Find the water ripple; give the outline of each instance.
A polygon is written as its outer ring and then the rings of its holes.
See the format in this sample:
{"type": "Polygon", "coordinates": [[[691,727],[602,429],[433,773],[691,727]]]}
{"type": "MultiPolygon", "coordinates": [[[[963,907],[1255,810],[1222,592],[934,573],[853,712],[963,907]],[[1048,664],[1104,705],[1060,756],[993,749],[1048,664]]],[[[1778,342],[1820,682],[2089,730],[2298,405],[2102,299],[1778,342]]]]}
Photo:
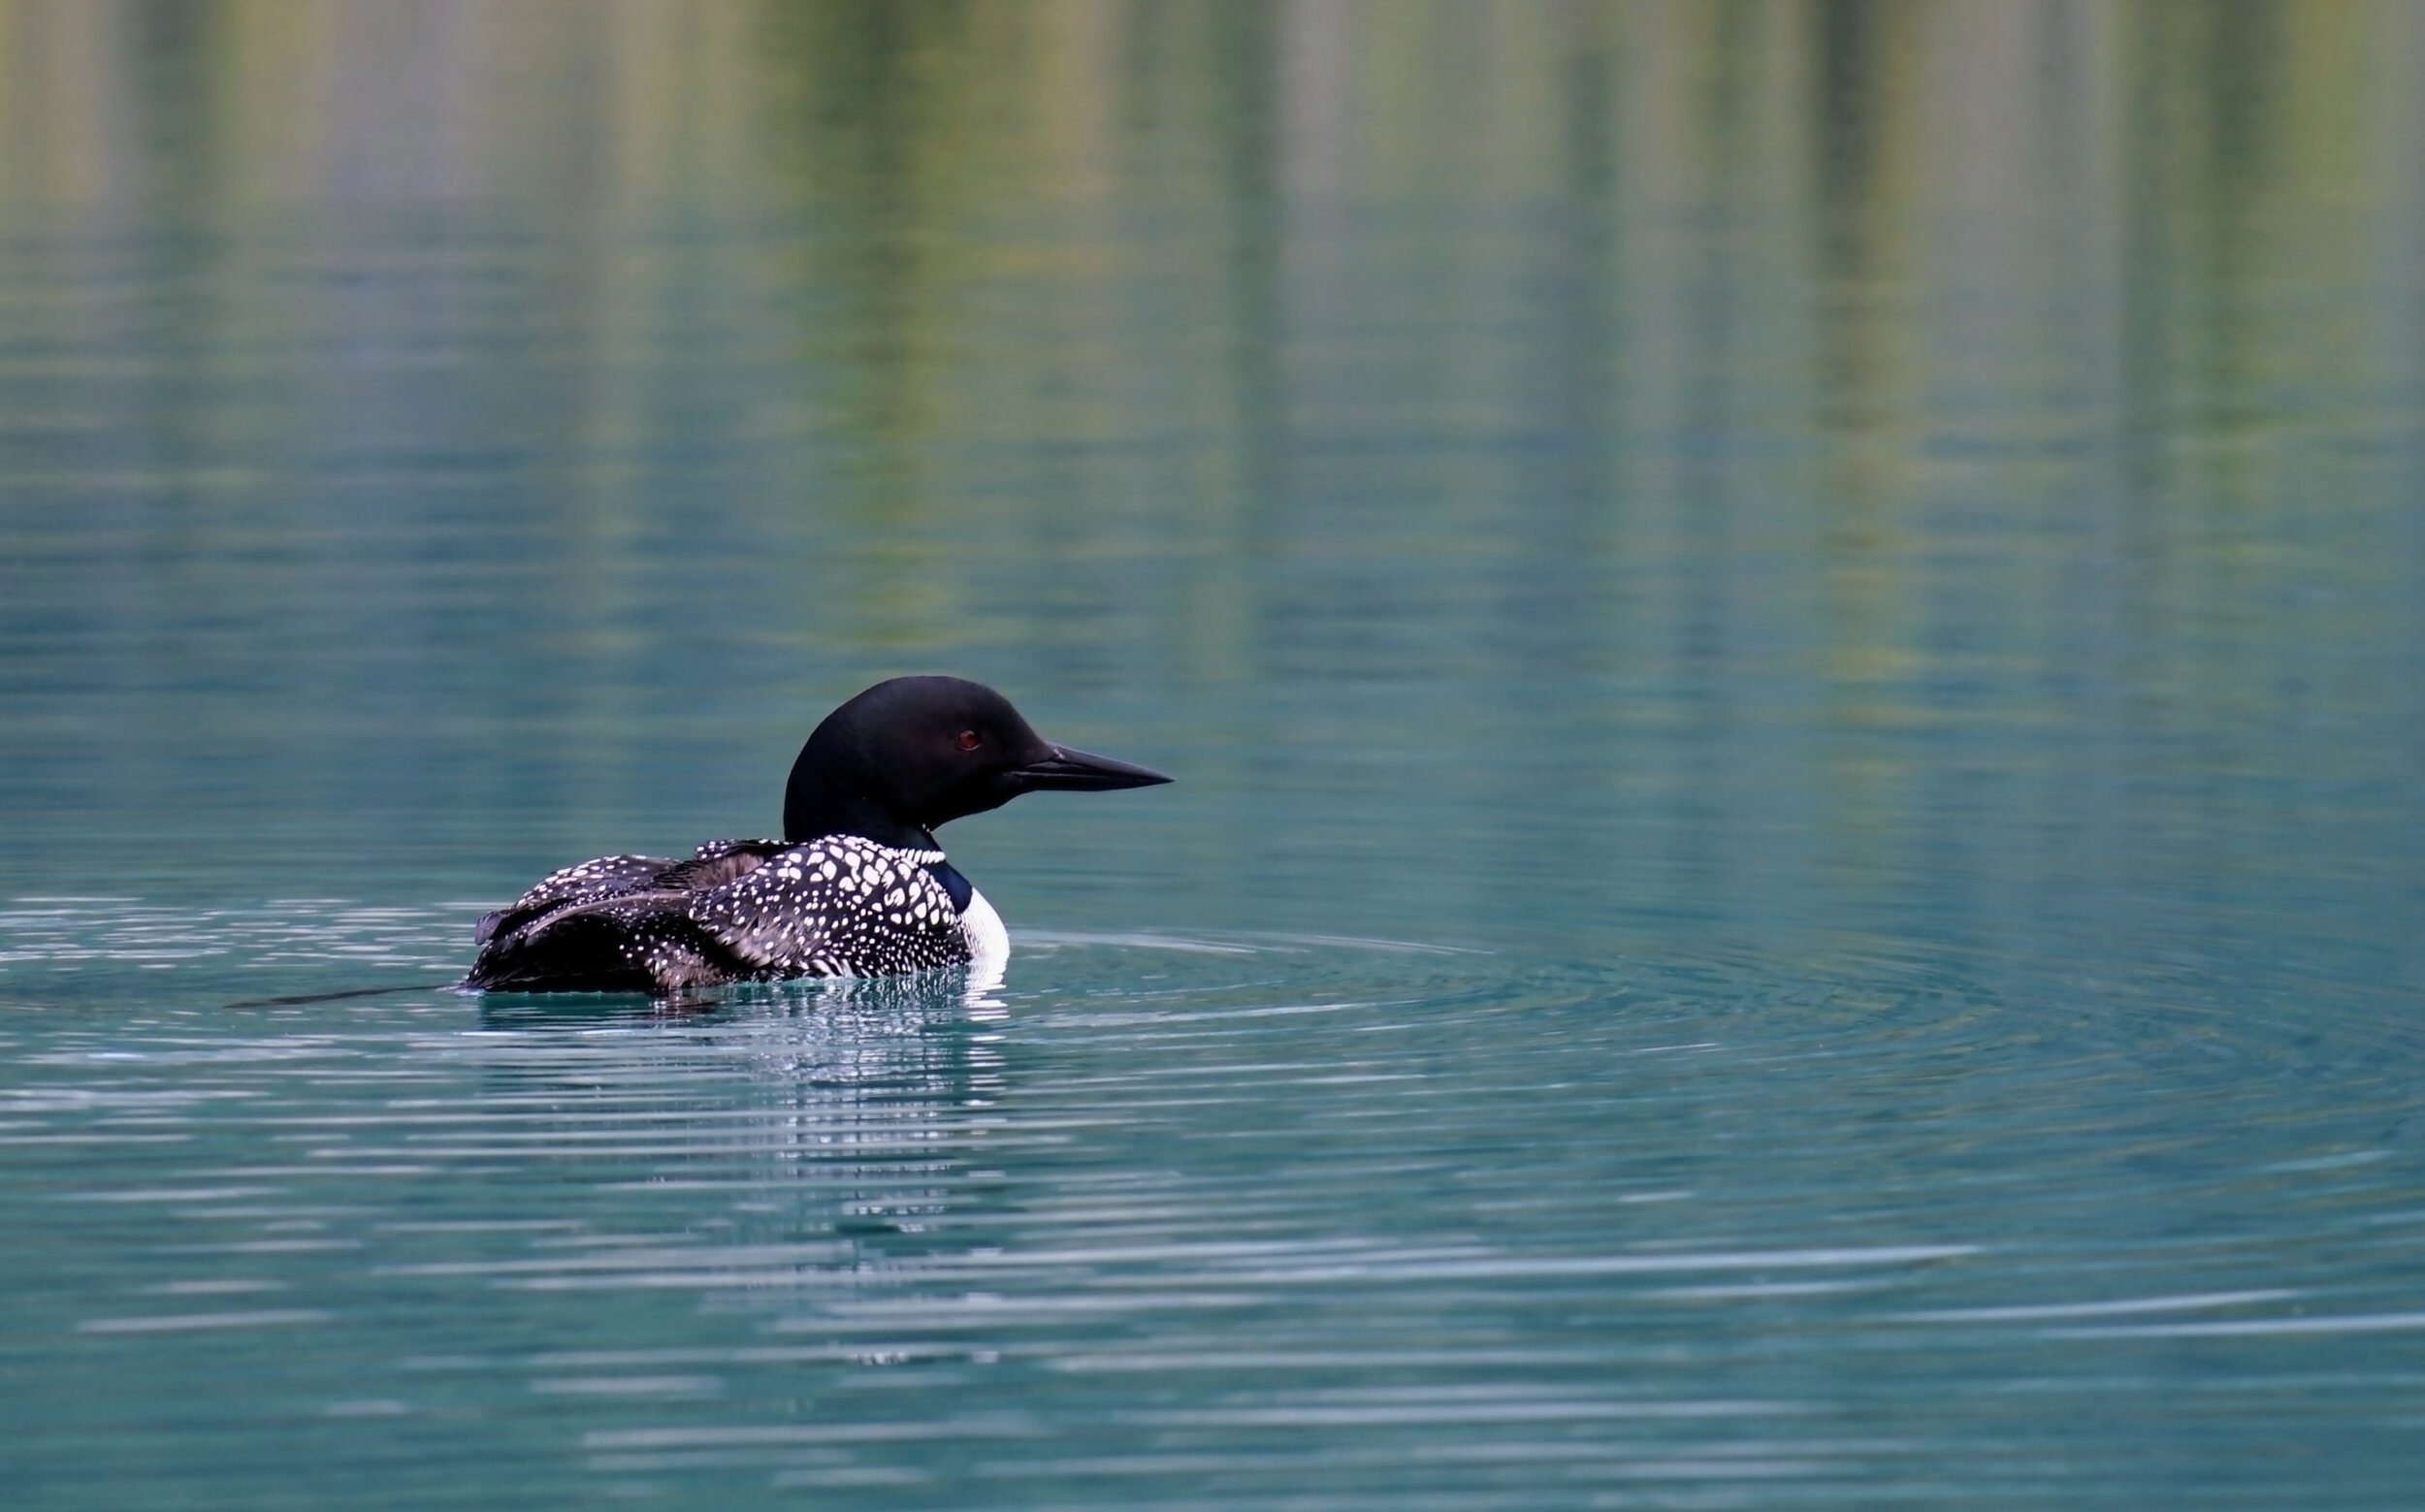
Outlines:
{"type": "Polygon", "coordinates": [[[1185,1505],[1197,1481],[1237,1498],[1464,1507],[1547,1476],[1577,1499],[1783,1489],[1809,1503],[1901,1480],[1924,1502],[1954,1445],[1993,1445],[2011,1399],[2084,1401],[2075,1487],[2129,1473],[2132,1436],[2189,1399],[2117,1384],[2171,1378],[2173,1349],[2303,1359],[2324,1399],[2399,1399],[2425,1324],[2400,1275],[2425,1219],[2415,1152],[2378,1136],[2414,1098],[2402,1030],[2330,1048],[2286,1020],[2238,1021],[2223,1054],[2205,1005],[2153,988],[1987,985],[1929,958],[1852,949],[1791,963],[1720,955],[1593,963],[1312,937],[1041,936],[975,1010],[958,981],[750,986],[673,1012],[630,999],[478,1000],[414,981],[460,940],[461,911],[297,907],[282,917],[52,901],[0,918],[0,1000],[12,1053],[0,1100],[16,1253],[90,1257],[14,1272],[34,1350],[57,1368],[105,1368],[167,1422],[177,1382],[203,1368],[280,1379],[310,1421],[359,1432],[473,1410],[498,1428],[461,1442],[463,1458],[562,1455],[600,1481],[961,1501],[971,1476],[1056,1501],[1185,1505]],[[389,954],[405,990],[330,1003],[228,1011],[232,997],[357,981],[351,951],[294,972],[286,952],[358,931],[389,954]],[[2340,1096],[2322,1105],[2232,1071],[2246,1060],[2332,1071],[2340,1096]],[[192,988],[163,994],[132,967],[181,938],[192,988]],[[59,962],[127,966],[48,998],[22,986],[59,962]],[[1926,1399],[1878,1396],[1897,1376],[1941,1382],[1926,1399]],[[2270,1239],[2299,1211],[2297,1251],[2270,1239]]]}

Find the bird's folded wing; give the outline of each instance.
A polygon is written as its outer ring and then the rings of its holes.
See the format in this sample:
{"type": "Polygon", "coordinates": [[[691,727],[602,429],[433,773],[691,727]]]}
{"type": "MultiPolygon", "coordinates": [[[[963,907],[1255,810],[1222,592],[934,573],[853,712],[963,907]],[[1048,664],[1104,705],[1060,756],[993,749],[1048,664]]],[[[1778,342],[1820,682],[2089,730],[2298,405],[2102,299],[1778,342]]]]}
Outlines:
{"type": "Polygon", "coordinates": [[[726,885],[694,894],[688,916],[721,948],[752,971],[836,976],[887,975],[964,963],[969,959],[968,942],[953,899],[918,853],[902,852],[855,836],[830,836],[778,852],[726,885]]]}
{"type": "MultiPolygon", "coordinates": [[[[855,896],[856,875],[824,863],[814,843],[759,858],[722,884],[692,892],[687,909],[689,919],[738,961],[751,969],[835,974],[849,970],[847,964],[832,959],[828,949],[835,920],[844,917],[855,896]]],[[[690,863],[707,867],[728,867],[740,858],[730,855],[690,863]]]]}
{"type": "Polygon", "coordinates": [[[475,943],[485,943],[493,937],[513,932],[554,909],[570,904],[590,902],[640,890],[651,885],[662,872],[676,864],[668,858],[625,854],[591,859],[548,875],[513,903],[485,915],[475,929],[475,943]]]}
{"type": "Polygon", "coordinates": [[[680,891],[633,890],[575,903],[559,903],[496,935],[484,948],[466,980],[469,985],[494,990],[600,990],[669,989],[698,980],[718,980],[712,963],[721,952],[690,920],[685,910],[693,895],[680,891]]]}
{"type": "Polygon", "coordinates": [[[668,866],[651,881],[652,887],[702,892],[725,886],[753,871],[772,857],[790,849],[783,842],[767,840],[718,840],[699,845],[691,857],[668,866]]]}

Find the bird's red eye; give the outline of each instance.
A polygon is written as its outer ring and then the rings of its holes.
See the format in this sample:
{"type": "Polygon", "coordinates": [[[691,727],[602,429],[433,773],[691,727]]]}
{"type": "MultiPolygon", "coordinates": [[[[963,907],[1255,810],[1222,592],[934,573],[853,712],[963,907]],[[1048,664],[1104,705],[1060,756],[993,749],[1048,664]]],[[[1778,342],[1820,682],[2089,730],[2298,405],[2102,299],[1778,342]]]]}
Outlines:
{"type": "Polygon", "coordinates": [[[955,738],[959,749],[965,752],[975,751],[982,743],[982,736],[978,731],[971,729],[963,729],[955,738]]]}

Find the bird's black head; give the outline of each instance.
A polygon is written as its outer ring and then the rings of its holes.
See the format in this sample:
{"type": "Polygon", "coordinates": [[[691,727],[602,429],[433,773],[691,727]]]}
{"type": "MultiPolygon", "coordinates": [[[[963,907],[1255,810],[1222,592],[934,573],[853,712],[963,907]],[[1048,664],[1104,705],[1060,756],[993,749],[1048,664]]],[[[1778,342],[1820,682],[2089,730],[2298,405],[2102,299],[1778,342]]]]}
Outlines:
{"type": "Polygon", "coordinates": [[[913,676],[882,682],[841,705],[817,727],[794,761],[786,789],[784,838],[794,844],[835,833],[858,834],[888,845],[916,848],[931,845],[931,829],[954,819],[997,808],[1022,792],[1038,790],[1103,790],[1166,783],[1172,779],[1149,769],[1054,745],[1039,735],[1003,695],[981,684],[945,676],[913,676]]]}

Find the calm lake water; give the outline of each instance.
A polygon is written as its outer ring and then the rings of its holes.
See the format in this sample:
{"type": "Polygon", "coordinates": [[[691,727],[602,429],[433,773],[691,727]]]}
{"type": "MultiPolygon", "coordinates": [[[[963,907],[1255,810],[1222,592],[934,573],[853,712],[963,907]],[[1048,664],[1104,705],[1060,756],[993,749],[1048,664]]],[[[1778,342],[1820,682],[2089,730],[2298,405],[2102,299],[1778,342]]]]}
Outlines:
{"type": "Polygon", "coordinates": [[[0,1500],[48,1508],[673,1504],[857,1507],[2415,1506],[2425,1457],[2425,7],[2384,5],[425,4],[0,2],[0,1500]],[[944,835],[1014,931],[1009,978],[745,988],[699,1008],[455,994],[476,915],[567,860],[773,829],[790,756],[826,708],[883,675],[927,669],[994,682],[1054,737],[1178,773],[1167,789],[1029,799],[944,835]]]}

